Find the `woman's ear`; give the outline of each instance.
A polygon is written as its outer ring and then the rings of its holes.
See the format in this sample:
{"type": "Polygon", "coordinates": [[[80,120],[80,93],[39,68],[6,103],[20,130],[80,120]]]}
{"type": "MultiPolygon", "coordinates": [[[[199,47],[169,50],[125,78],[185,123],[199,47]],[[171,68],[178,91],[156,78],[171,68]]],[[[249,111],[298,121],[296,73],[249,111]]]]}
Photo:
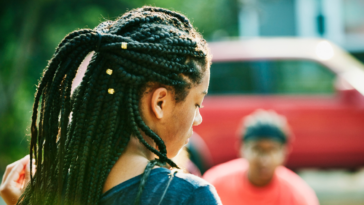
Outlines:
{"type": "Polygon", "coordinates": [[[151,107],[154,114],[157,119],[161,119],[162,118],[165,111],[166,105],[167,105],[168,91],[166,88],[160,87],[161,88],[157,88],[153,93],[151,101],[151,107]]]}

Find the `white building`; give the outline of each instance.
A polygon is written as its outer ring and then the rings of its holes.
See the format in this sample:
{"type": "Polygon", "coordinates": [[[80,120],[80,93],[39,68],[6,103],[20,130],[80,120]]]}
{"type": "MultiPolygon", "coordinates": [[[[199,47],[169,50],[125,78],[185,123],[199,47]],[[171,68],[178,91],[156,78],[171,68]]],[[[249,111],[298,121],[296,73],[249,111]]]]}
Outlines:
{"type": "Polygon", "coordinates": [[[337,44],[350,52],[364,52],[364,0],[240,0],[242,5],[239,17],[239,31],[241,37],[270,36],[287,36],[310,37],[323,37],[337,44]]]}

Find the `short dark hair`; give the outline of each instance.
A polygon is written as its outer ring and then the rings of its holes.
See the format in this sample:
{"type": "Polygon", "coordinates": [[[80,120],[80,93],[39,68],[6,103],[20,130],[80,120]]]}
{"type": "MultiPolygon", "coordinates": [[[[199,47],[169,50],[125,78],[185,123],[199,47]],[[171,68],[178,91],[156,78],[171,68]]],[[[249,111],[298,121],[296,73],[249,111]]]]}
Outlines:
{"type": "Polygon", "coordinates": [[[271,110],[266,111],[266,110],[259,109],[253,113],[247,116],[244,120],[244,128],[242,134],[242,140],[245,142],[250,140],[271,139],[280,142],[284,144],[287,142],[289,135],[289,129],[286,118],[283,116],[279,115],[275,112],[271,110]]]}

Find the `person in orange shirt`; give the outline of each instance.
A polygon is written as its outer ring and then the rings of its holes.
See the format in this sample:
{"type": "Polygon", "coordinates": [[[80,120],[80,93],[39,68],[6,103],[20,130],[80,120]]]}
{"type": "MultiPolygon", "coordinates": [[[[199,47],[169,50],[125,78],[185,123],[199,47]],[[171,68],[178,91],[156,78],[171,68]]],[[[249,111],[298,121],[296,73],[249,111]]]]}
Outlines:
{"type": "Polygon", "coordinates": [[[245,118],[242,137],[243,142],[240,149],[240,154],[245,157],[236,159],[214,167],[209,170],[204,174],[203,178],[214,185],[224,205],[235,205],[239,204],[260,205],[315,205],[319,204],[318,200],[313,190],[296,174],[283,166],[286,157],[291,135],[285,118],[272,111],[258,110],[245,118]]]}

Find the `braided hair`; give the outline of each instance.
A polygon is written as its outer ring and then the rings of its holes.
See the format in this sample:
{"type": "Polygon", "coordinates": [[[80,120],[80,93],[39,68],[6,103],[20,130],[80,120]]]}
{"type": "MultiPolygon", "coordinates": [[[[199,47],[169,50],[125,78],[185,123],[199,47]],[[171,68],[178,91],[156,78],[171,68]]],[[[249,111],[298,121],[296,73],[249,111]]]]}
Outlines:
{"type": "MultiPolygon", "coordinates": [[[[176,102],[184,101],[190,87],[200,83],[210,59],[206,42],[192,26],[187,18],[179,13],[156,7],[143,7],[128,12],[116,20],[103,22],[94,29],[77,30],[67,35],[57,47],[55,53],[45,70],[36,92],[31,125],[30,157],[36,159],[37,171],[17,204],[97,204],[102,194],[103,186],[111,169],[126,148],[131,136],[135,136],[152,152],[158,157],[158,164],[167,164],[172,167],[178,166],[167,157],[167,150],[163,140],[146,125],[142,118],[139,107],[141,96],[150,83],[156,83],[174,88],[176,102]],[[86,71],[81,83],[71,97],[71,86],[81,62],[91,51],[95,51],[86,71]],[[157,149],[147,143],[142,136],[141,130],[156,143],[157,149]]],[[[157,163],[153,161],[146,169],[151,169],[157,163]]]]}

